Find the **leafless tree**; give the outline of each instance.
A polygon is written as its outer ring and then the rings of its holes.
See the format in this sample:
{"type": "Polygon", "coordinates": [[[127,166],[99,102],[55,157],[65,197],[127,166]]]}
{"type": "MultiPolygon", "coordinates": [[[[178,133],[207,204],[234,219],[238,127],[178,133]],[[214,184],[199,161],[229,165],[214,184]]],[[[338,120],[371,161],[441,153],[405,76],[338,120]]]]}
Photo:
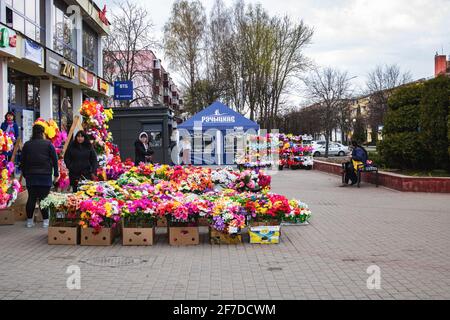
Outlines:
{"type": "Polygon", "coordinates": [[[104,69],[105,77],[108,81],[113,82],[117,80],[128,81],[133,81],[134,85],[134,99],[121,104],[127,106],[134,104],[141,104],[148,105],[153,103],[153,96],[152,87],[153,83],[152,66],[152,61],[148,62],[146,58],[146,52],[153,50],[159,46],[152,36],[153,32],[153,25],[149,17],[149,12],[143,7],[130,0],[115,3],[118,8],[112,15],[111,20],[111,34],[105,39],[104,62],[104,69]]]}
{"type": "Polygon", "coordinates": [[[201,59],[203,55],[206,16],[205,15],[203,6],[199,0],[190,1],[184,0],[176,0],[173,5],[171,15],[164,28],[164,47],[165,53],[175,69],[179,71],[185,80],[185,86],[189,93],[185,106],[193,113],[197,111],[197,106],[194,106],[195,84],[198,79],[202,63],[201,59]]]}
{"type": "Polygon", "coordinates": [[[368,117],[367,121],[372,129],[372,140],[376,142],[378,135],[378,127],[384,123],[384,117],[387,111],[388,105],[388,99],[393,89],[412,81],[412,77],[410,71],[402,72],[398,65],[394,64],[395,65],[376,66],[367,76],[366,88],[368,96],[370,94],[370,100],[368,108],[368,117]]]}
{"type": "Polygon", "coordinates": [[[325,68],[314,68],[310,75],[303,79],[310,99],[321,106],[321,120],[323,125],[326,142],[325,157],[328,157],[328,148],[332,130],[336,127],[339,114],[339,106],[343,100],[348,98],[351,91],[351,86],[350,79],[347,72],[342,72],[336,69],[329,67],[325,68]]]}

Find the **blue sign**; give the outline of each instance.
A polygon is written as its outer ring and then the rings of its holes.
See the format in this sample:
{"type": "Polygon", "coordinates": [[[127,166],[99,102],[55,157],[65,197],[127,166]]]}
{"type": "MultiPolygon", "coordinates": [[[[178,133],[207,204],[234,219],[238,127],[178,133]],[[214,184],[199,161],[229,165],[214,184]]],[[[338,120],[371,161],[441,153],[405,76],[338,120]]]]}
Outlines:
{"type": "Polygon", "coordinates": [[[114,82],[114,99],[117,100],[128,101],[133,99],[133,82],[131,81],[118,81],[114,82]]]}

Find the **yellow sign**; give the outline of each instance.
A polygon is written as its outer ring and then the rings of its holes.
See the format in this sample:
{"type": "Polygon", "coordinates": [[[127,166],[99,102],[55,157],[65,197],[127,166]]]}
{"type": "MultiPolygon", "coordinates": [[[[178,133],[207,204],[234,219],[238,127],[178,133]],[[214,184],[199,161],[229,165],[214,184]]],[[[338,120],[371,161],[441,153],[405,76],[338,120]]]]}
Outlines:
{"type": "Polygon", "coordinates": [[[75,74],[76,70],[75,65],[72,64],[66,61],[61,61],[61,68],[60,72],[61,76],[67,77],[67,78],[71,79],[75,79],[76,75],[75,74]]]}

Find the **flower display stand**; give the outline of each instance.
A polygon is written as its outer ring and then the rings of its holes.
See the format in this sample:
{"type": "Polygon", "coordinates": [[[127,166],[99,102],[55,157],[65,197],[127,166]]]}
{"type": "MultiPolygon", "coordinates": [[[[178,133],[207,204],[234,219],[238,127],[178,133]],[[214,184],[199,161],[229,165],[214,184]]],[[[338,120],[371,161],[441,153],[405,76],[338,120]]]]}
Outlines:
{"type": "Polygon", "coordinates": [[[51,224],[48,229],[48,245],[76,245],[80,243],[80,229],[76,222],[56,222],[51,224]]]}
{"type": "Polygon", "coordinates": [[[80,244],[83,246],[111,246],[114,240],[116,233],[115,228],[103,228],[97,233],[94,228],[81,228],[81,240],[80,244]]]}
{"type": "Polygon", "coordinates": [[[250,244],[278,244],[280,240],[281,232],[281,227],[279,221],[266,221],[262,222],[254,221],[250,224],[249,228],[250,244]]]}
{"type": "Polygon", "coordinates": [[[169,244],[173,246],[199,245],[199,230],[198,225],[194,226],[191,224],[175,223],[177,224],[169,224],[168,230],[169,240],[169,244]]]}
{"type": "Polygon", "coordinates": [[[242,237],[240,233],[232,234],[221,232],[215,229],[210,227],[209,229],[210,243],[213,245],[220,245],[222,244],[227,245],[231,245],[242,244],[242,237]]]}
{"type": "Polygon", "coordinates": [[[4,209],[0,209],[0,225],[13,225],[15,222],[15,216],[14,212],[11,208],[8,208],[4,209]]]}
{"type": "Polygon", "coordinates": [[[122,246],[152,246],[155,242],[155,226],[138,226],[132,227],[131,225],[123,226],[122,233],[122,246]]]}

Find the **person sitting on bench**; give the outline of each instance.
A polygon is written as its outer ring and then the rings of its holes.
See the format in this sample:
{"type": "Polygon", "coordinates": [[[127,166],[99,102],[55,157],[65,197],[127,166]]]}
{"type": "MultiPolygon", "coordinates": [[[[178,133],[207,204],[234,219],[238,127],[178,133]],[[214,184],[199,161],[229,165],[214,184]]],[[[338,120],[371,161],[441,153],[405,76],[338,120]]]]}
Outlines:
{"type": "Polygon", "coordinates": [[[364,167],[368,159],[368,154],[366,150],[355,141],[352,141],[352,149],[353,147],[351,161],[345,164],[345,173],[344,186],[348,185],[349,181],[351,181],[351,185],[355,185],[358,181],[357,174],[358,169],[362,164],[364,167]]]}

